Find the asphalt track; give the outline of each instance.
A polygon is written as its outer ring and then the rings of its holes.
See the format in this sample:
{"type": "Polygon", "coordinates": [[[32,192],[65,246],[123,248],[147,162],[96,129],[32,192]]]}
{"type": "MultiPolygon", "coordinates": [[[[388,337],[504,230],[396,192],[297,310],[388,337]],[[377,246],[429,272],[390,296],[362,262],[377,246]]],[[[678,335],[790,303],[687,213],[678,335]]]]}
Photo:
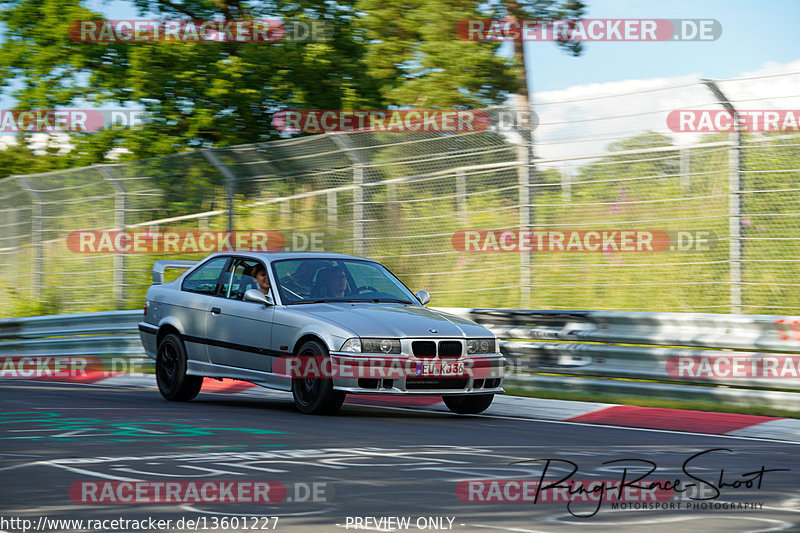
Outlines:
{"type": "MultiPolygon", "coordinates": [[[[0,381],[0,531],[74,531],[79,529],[97,531],[387,531],[530,532],[635,532],[800,531],[800,445],[771,441],[491,416],[456,416],[398,400],[396,406],[346,404],[337,417],[304,416],[295,410],[290,396],[265,399],[202,393],[194,402],[168,403],[152,390],[27,381],[0,381]],[[612,508],[612,501],[597,502],[572,494],[573,501],[470,502],[459,489],[465,480],[539,480],[548,460],[545,482],[566,476],[569,469],[578,468],[569,480],[620,480],[624,468],[628,480],[656,466],[647,481],[681,480],[685,493],[667,492],[662,509],[640,508],[653,501],[628,501],[629,509],[612,508]],[[246,488],[249,482],[270,482],[269,502],[241,503],[197,501],[157,503],[122,502],[116,489],[126,482],[181,482],[184,486],[235,481],[246,488]],[[112,519],[172,521],[151,529],[152,523],[112,523],[112,519]],[[83,524],[54,523],[61,520],[84,520],[83,524]]],[[[491,484],[487,481],[473,496],[489,496],[491,484]]]]}

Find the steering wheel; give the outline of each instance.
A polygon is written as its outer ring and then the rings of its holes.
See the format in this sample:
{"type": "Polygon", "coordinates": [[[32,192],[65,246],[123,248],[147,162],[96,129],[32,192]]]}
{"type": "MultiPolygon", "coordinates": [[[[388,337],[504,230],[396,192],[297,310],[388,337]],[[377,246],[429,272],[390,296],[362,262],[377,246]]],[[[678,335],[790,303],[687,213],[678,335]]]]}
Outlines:
{"type": "Polygon", "coordinates": [[[367,291],[370,292],[379,292],[377,289],[371,286],[365,285],[366,286],[357,287],[357,292],[367,291]]]}

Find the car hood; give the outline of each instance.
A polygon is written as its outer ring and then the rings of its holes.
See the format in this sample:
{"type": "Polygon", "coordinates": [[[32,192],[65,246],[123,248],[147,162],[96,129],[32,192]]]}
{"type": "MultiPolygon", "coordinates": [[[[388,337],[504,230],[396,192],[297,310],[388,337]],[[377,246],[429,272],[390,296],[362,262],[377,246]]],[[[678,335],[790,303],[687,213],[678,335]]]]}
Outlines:
{"type": "Polygon", "coordinates": [[[455,316],[431,310],[422,306],[378,303],[322,303],[318,304],[307,304],[305,312],[321,319],[333,322],[352,331],[360,337],[430,337],[435,338],[494,337],[489,330],[471,321],[455,316]]]}

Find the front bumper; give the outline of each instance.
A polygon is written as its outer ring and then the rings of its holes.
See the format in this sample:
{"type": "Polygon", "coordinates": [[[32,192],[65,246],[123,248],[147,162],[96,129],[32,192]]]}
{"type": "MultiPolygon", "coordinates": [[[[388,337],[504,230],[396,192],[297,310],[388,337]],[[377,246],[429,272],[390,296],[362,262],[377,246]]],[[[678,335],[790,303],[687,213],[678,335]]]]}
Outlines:
{"type": "Polygon", "coordinates": [[[408,395],[486,394],[502,393],[506,362],[501,354],[485,354],[448,359],[433,358],[427,359],[419,359],[409,355],[384,356],[338,352],[331,352],[331,366],[333,373],[333,385],[334,389],[353,394],[408,395]]]}

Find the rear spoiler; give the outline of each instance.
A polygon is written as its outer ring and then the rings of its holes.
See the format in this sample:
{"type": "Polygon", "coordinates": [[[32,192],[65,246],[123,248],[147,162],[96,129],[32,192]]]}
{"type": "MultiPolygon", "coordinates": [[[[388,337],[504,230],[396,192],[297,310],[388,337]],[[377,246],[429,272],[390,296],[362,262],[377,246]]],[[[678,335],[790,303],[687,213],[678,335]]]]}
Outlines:
{"type": "Polygon", "coordinates": [[[152,268],[152,283],[155,285],[164,283],[164,271],[169,268],[187,270],[200,262],[196,261],[173,260],[160,260],[155,262],[152,268]]]}

